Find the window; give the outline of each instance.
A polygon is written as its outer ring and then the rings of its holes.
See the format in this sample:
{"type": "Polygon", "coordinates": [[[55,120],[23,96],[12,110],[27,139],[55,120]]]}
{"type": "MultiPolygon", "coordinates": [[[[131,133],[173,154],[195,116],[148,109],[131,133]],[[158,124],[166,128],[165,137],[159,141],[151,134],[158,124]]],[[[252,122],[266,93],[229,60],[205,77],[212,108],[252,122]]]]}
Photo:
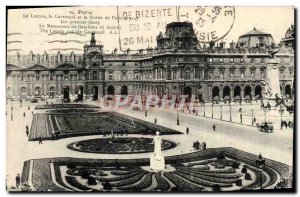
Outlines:
{"type": "Polygon", "coordinates": [[[244,78],[245,74],[245,68],[241,68],[240,70],[241,78],[244,78]]]}
{"type": "Polygon", "coordinates": [[[191,71],[190,68],[186,68],[185,73],[185,79],[189,80],[190,79],[190,75],[191,71]]]}
{"type": "Polygon", "coordinates": [[[267,68],[263,67],[260,69],[262,78],[265,78],[266,76],[266,69],[267,68]]]}
{"type": "Polygon", "coordinates": [[[283,74],[285,69],[285,67],[283,65],[282,68],[281,66],[279,70],[280,74],[283,74]]]}
{"type": "Polygon", "coordinates": [[[223,58],[220,58],[220,62],[222,65],[223,61],[223,58]]]}
{"type": "Polygon", "coordinates": [[[93,71],[93,80],[97,80],[98,78],[98,76],[96,75],[98,75],[97,71],[93,71]]]}
{"type": "Polygon", "coordinates": [[[209,63],[213,63],[213,59],[211,58],[209,58],[209,63]]]}
{"type": "Polygon", "coordinates": [[[234,58],[231,58],[230,61],[230,63],[234,63],[234,58]]]}
{"type": "Polygon", "coordinates": [[[202,79],[203,77],[203,69],[200,69],[199,72],[199,78],[202,79]]]}
{"type": "Polygon", "coordinates": [[[235,68],[230,68],[229,73],[230,73],[230,77],[233,78],[235,73],[235,68]]]}
{"type": "Polygon", "coordinates": [[[124,80],[126,79],[126,71],[124,69],[122,72],[121,79],[124,80]]]}
{"type": "Polygon", "coordinates": [[[251,77],[254,77],[255,75],[255,71],[256,69],[255,68],[251,68],[250,70],[251,74],[251,77]]]}
{"type": "Polygon", "coordinates": [[[220,68],[219,70],[220,74],[220,79],[223,79],[224,75],[225,68],[224,70],[224,68],[220,68]]]}
{"type": "Polygon", "coordinates": [[[109,80],[113,80],[113,73],[110,72],[109,75],[109,80]]]}
{"type": "Polygon", "coordinates": [[[176,79],[177,77],[177,73],[176,69],[171,70],[173,71],[172,74],[172,79],[176,79]]]}
{"type": "Polygon", "coordinates": [[[291,75],[295,74],[294,73],[294,68],[292,67],[291,66],[289,70],[291,75]]]}

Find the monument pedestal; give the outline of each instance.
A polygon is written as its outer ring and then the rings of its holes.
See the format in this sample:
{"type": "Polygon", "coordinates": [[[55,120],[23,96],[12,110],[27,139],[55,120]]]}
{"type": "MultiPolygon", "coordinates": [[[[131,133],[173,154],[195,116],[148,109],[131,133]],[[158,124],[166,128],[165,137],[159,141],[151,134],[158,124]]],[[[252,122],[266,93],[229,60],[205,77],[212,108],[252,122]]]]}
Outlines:
{"type": "Polygon", "coordinates": [[[165,170],[165,158],[162,156],[161,155],[158,159],[153,153],[150,157],[150,169],[153,170],[160,171],[165,170]]]}

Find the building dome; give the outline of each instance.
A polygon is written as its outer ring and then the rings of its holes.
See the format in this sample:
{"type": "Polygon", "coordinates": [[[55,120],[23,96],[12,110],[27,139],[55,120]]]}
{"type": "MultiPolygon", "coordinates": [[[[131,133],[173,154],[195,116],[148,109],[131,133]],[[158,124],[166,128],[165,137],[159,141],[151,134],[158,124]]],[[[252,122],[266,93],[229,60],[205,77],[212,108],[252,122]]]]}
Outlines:
{"type": "Polygon", "coordinates": [[[254,26],[254,29],[251,31],[247,33],[240,36],[237,43],[237,47],[240,48],[255,48],[262,47],[266,48],[271,47],[275,47],[275,43],[273,38],[271,34],[262,32],[262,31],[257,30],[254,26]]]}

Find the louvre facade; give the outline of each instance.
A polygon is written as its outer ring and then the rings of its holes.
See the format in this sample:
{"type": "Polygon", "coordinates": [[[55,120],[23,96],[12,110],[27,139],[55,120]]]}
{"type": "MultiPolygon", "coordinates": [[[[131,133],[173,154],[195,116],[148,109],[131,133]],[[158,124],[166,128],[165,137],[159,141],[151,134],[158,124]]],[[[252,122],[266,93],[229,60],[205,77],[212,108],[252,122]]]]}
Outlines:
{"type": "Polygon", "coordinates": [[[110,54],[104,53],[103,46],[96,43],[96,36],[92,32],[90,43],[83,46],[84,54],[63,54],[59,51],[55,54],[49,54],[45,51],[42,55],[31,52],[27,55],[7,55],[6,77],[7,83],[7,98],[20,98],[45,97],[71,99],[91,99],[95,100],[107,94],[116,95],[144,95],[155,94],[161,97],[181,94],[194,95],[199,99],[204,101],[237,99],[242,100],[258,99],[262,97],[262,83],[266,77],[267,62],[274,56],[279,59],[279,70],[280,86],[282,95],[288,97],[292,96],[294,72],[294,30],[293,26],[288,30],[283,40],[276,45],[271,34],[265,33],[255,29],[239,37],[238,41],[229,43],[230,47],[226,48],[224,42],[204,44],[198,42],[191,23],[185,22],[174,22],[167,25],[165,33],[158,33],[157,40],[157,47],[144,49],[137,51],[128,50],[121,53],[115,50],[110,54]]]}

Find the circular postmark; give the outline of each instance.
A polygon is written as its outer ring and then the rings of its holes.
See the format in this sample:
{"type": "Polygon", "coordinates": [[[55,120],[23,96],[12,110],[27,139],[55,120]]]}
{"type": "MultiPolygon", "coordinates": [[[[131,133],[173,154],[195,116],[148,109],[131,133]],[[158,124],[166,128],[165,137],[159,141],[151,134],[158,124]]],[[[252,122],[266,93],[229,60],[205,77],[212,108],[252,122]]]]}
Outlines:
{"type": "MultiPolygon", "coordinates": [[[[223,39],[231,30],[234,24],[235,20],[235,8],[232,6],[196,6],[198,7],[189,8],[189,12],[187,12],[188,20],[193,23],[193,27],[196,35],[200,43],[208,43],[212,41],[218,41],[223,39]]],[[[179,13],[185,13],[185,11],[179,13]]]]}

